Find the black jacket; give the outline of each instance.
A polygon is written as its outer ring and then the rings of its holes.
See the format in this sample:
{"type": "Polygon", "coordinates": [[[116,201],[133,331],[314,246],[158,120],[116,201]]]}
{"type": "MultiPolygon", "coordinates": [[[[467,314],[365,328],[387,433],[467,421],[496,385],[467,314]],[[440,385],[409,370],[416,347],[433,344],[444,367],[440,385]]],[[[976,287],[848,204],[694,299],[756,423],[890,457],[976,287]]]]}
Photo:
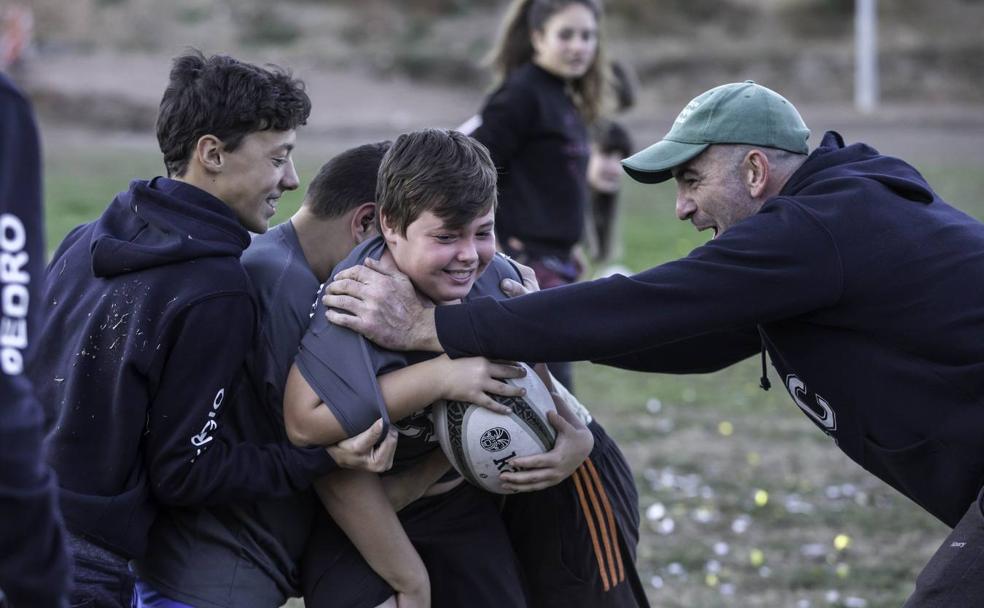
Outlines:
{"type": "Polygon", "coordinates": [[[42,413],[33,388],[25,374],[25,366],[36,345],[36,331],[40,324],[40,287],[43,268],[44,244],[41,203],[40,149],[34,118],[27,101],[6,77],[0,72],[0,240],[0,408],[0,575],[0,589],[14,606],[45,608],[61,606],[68,586],[68,562],[65,551],[63,528],[56,501],[57,486],[42,456],[42,413]]]}
{"type": "Polygon", "coordinates": [[[752,355],[764,343],[781,380],[799,407],[853,459],[952,527],[962,516],[984,483],[984,450],[980,449],[984,422],[984,225],[940,200],[914,168],[860,143],[845,147],[839,135],[830,132],[777,196],[767,201],[760,211],[687,256],[630,277],[620,276],[554,289],[509,301],[490,300],[436,309],[441,343],[454,355],[477,353],[502,359],[539,360],[592,359],[622,368],[679,373],[715,370],[752,355]]]}
{"type": "Polygon", "coordinates": [[[529,62],[514,70],[500,88],[491,95],[481,113],[481,124],[471,135],[487,147],[499,171],[499,205],[496,216],[496,234],[501,245],[506,246],[509,237],[517,237],[533,255],[569,255],[572,247],[580,241],[584,230],[584,217],[589,194],[587,183],[587,165],[590,150],[586,128],[571,98],[565,91],[565,81],[529,62]]]}
{"type": "Polygon", "coordinates": [[[198,506],[289,495],[307,486],[316,475],[330,468],[330,459],[280,443],[261,445],[233,442],[223,434],[223,409],[233,406],[246,355],[257,333],[257,317],[249,280],[238,258],[251,239],[227,205],[201,190],[181,182],[158,178],[151,181],[133,181],[129,190],[117,196],[98,220],[75,229],[62,243],[49,266],[44,282],[44,300],[50,309],[38,343],[43,359],[34,373],[42,401],[55,426],[47,438],[50,462],[58,474],[64,513],[69,529],[125,556],[134,558],[144,552],[157,503],[178,506],[198,506]]]}

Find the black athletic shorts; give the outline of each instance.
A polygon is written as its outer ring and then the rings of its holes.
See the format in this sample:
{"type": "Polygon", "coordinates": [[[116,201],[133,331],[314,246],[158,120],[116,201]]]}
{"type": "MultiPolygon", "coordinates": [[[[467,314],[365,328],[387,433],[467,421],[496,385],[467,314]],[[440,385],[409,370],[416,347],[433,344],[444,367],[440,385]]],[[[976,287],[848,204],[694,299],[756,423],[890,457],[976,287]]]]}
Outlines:
{"type": "Polygon", "coordinates": [[[545,490],[509,496],[505,501],[503,517],[521,566],[528,594],[527,603],[536,608],[568,608],[645,607],[649,605],[635,566],[636,548],[639,536],[638,496],[633,476],[619,448],[598,423],[593,421],[588,425],[594,436],[594,447],[589,457],[568,480],[545,490]]]}
{"type": "MultiPolygon", "coordinates": [[[[518,565],[500,516],[498,506],[499,498],[465,483],[444,494],[421,498],[399,512],[399,517],[409,538],[424,562],[430,576],[432,608],[499,608],[526,607],[518,565]]],[[[394,594],[393,590],[370,567],[336,524],[322,510],[302,562],[302,587],[306,608],[372,608],[394,594]]]]}

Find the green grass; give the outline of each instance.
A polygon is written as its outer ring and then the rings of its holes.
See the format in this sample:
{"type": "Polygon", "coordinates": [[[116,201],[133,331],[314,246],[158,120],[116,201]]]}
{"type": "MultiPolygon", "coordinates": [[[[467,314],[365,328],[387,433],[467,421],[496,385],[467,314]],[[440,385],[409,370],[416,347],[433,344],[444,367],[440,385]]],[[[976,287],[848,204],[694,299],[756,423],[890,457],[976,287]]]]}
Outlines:
{"type": "MultiPolygon", "coordinates": [[[[625,372],[588,364],[577,364],[578,393],[623,448],[637,475],[643,521],[637,568],[650,588],[653,604],[668,607],[760,606],[848,606],[851,597],[864,599],[866,608],[898,606],[910,591],[916,574],[946,533],[942,525],[852,463],[796,409],[780,386],[766,393],[758,389],[758,360],[751,360],[718,373],[699,376],[668,376],[625,372]],[[659,481],[689,475],[697,479],[697,493],[659,481]],[[657,502],[668,512],[662,520],[648,522],[645,512],[657,502]],[[837,551],[832,542],[839,533],[851,538],[849,547],[837,551]],[[753,494],[760,489],[768,492],[768,504],[757,506],[753,494]],[[851,498],[831,497],[832,488],[850,487],[851,498]],[[669,516],[676,527],[669,535],[657,530],[669,516]],[[788,508],[800,501],[814,509],[807,515],[788,508]],[[764,562],[752,565],[749,555],[760,551],[764,562]],[[747,521],[747,531],[735,532],[735,521],[747,521]],[[728,422],[733,432],[721,433],[728,422]]],[[[74,225],[97,217],[111,197],[133,178],[158,175],[160,164],[157,154],[63,146],[53,146],[46,159],[47,235],[51,250],[74,225]]],[[[627,183],[624,196],[624,264],[637,271],[686,254],[706,238],[673,216],[673,185],[649,186],[627,183]]],[[[984,175],[974,166],[919,167],[944,198],[978,217],[984,217],[984,175]]],[[[288,218],[300,202],[299,191],[284,196],[275,223],[288,218]]],[[[297,168],[304,184],[313,176],[318,164],[305,161],[297,168]]]]}

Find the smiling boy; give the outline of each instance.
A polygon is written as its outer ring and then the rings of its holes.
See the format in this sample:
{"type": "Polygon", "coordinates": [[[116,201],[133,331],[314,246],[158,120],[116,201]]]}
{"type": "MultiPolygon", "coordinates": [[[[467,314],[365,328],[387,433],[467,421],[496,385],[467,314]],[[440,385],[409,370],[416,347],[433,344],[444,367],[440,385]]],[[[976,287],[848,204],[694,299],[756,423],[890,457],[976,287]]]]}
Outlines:
{"type": "MultiPolygon", "coordinates": [[[[429,305],[442,305],[482,296],[503,297],[498,287],[503,278],[520,278],[512,264],[495,253],[494,223],[496,174],[486,149],[475,141],[455,131],[425,130],[400,136],[384,159],[376,187],[382,236],[359,247],[335,271],[372,259],[408,275],[419,297],[429,305]]],[[[508,394],[509,387],[495,379],[517,375],[516,367],[476,358],[459,361],[417,353],[405,354],[382,350],[352,332],[326,322],[320,303],[290,375],[284,407],[288,430],[297,441],[326,444],[362,429],[379,417],[394,419],[401,435],[392,471],[400,471],[438,448],[426,406],[442,398],[481,403],[499,409],[484,391],[508,394]],[[486,366],[493,372],[476,384],[453,365],[486,366]],[[409,390],[395,390],[396,381],[410,373],[418,374],[409,390]],[[425,361],[411,370],[408,364],[425,361]]],[[[360,556],[330,521],[322,520],[313,536],[304,565],[305,601],[315,605],[332,600],[333,605],[358,608],[382,605],[389,595],[387,571],[418,567],[386,558],[409,549],[423,561],[432,588],[433,606],[526,606],[516,562],[493,497],[467,484],[453,471],[427,491],[426,495],[400,511],[399,520],[405,533],[382,538],[374,546],[359,545],[360,556]]],[[[565,453],[560,470],[543,471],[560,479],[566,477],[590,450],[590,434],[572,414],[570,418],[550,417],[559,433],[557,451],[565,453]]],[[[374,526],[372,519],[394,516],[388,503],[368,505],[357,492],[370,493],[371,486],[347,491],[338,483],[333,485],[342,518],[359,504],[364,526],[374,526]]]]}
{"type": "Polygon", "coordinates": [[[74,561],[73,606],[130,606],[133,581],[126,562],[148,552],[148,532],[160,505],[195,506],[291,495],[334,466],[325,450],[301,450],[286,444],[233,444],[224,435],[223,412],[231,406],[244,360],[258,328],[249,280],[238,258],[250,242],[249,231],[265,232],[280,195],[299,186],[291,157],[297,127],[305,123],[311,106],[302,84],[277,68],[264,69],[224,56],[207,57],[194,51],[175,60],[159,111],[157,134],[168,176],[133,181],[127,191],[118,194],[99,218],[72,231],[59,246],[44,278],[43,299],[49,310],[38,338],[38,350],[46,356],[32,372],[40,399],[54,425],[46,439],[49,461],[59,478],[61,502],[74,561]]]}

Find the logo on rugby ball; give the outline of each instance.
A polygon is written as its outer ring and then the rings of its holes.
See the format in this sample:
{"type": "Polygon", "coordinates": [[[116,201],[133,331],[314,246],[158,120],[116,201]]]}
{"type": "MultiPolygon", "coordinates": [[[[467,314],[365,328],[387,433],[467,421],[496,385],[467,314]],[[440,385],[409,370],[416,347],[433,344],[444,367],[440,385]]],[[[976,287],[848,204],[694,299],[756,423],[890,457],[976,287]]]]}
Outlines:
{"type": "Polygon", "coordinates": [[[480,438],[480,444],[482,448],[489,452],[497,452],[502,450],[510,445],[511,439],[507,430],[501,427],[493,427],[484,432],[480,438]]]}

